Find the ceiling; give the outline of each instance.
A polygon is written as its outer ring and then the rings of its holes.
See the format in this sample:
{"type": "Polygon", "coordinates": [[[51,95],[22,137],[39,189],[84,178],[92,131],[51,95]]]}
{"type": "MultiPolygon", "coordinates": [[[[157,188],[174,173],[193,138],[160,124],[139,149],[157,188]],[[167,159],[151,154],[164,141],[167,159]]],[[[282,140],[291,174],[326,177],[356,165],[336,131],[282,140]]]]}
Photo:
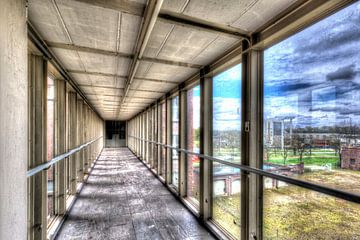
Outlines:
{"type": "Polygon", "coordinates": [[[130,0],[29,0],[28,16],[31,24],[41,36],[56,57],[103,119],[110,120],[126,120],[132,117],[179,84],[195,74],[204,66],[209,64],[223,55],[227,51],[240,43],[244,36],[248,36],[295,2],[296,0],[168,0],[161,1],[130,0]],[[155,16],[153,25],[151,25],[151,16],[155,16]]]}

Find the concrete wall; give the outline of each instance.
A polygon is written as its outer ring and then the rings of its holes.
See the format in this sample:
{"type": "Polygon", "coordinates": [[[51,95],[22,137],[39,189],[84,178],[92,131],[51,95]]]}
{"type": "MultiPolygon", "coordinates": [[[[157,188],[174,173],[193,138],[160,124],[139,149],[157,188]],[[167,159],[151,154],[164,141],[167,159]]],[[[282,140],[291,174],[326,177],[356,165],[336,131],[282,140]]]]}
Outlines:
{"type": "Polygon", "coordinates": [[[27,40],[26,23],[25,0],[2,0],[0,10],[0,30],[1,34],[0,41],[0,239],[15,239],[19,240],[26,239],[26,196],[27,192],[26,187],[27,153],[27,141],[28,132],[27,121],[28,92],[27,77],[27,40]]]}

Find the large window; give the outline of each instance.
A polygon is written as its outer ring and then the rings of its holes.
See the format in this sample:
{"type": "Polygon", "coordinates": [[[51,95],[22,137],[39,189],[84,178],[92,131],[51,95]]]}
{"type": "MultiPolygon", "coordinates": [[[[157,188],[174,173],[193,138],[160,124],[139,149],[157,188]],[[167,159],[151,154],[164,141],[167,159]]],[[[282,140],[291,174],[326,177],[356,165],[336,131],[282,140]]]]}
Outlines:
{"type": "MultiPolygon", "coordinates": [[[[199,153],[200,137],[200,86],[197,86],[187,91],[187,150],[194,152],[199,153]]],[[[198,208],[200,195],[199,191],[200,179],[200,164],[199,157],[194,155],[187,155],[187,196],[198,208]]]]}
{"type": "MultiPolygon", "coordinates": [[[[47,160],[50,161],[54,156],[54,113],[55,87],[53,78],[48,78],[47,82],[48,86],[47,93],[47,160]]],[[[50,222],[55,214],[54,207],[55,198],[54,197],[54,190],[55,186],[54,182],[55,178],[54,176],[55,172],[55,169],[52,165],[47,171],[47,195],[48,203],[47,201],[48,208],[47,206],[48,213],[47,215],[48,223],[50,222]]]]}
{"type": "MultiPolygon", "coordinates": [[[[241,65],[237,65],[213,78],[213,156],[217,157],[226,161],[237,163],[241,163],[241,71],[241,65]]],[[[240,238],[240,173],[239,169],[234,168],[214,162],[213,167],[213,219],[236,238],[240,238]]]]}
{"type": "MultiPolygon", "coordinates": [[[[161,142],[162,144],[166,144],[166,105],[167,104],[163,103],[161,105],[161,119],[160,123],[161,127],[161,142]]],[[[164,177],[166,173],[166,149],[165,147],[161,147],[160,166],[160,176],[164,177]]]]}
{"type": "MultiPolygon", "coordinates": [[[[171,143],[173,147],[179,147],[179,97],[177,96],[171,100],[171,106],[172,112],[171,117],[171,125],[172,123],[171,130],[171,143]]],[[[179,178],[179,155],[177,151],[178,150],[173,149],[172,152],[172,184],[177,188],[178,188],[179,178]]]]}
{"type": "MultiPolygon", "coordinates": [[[[264,151],[263,168],[268,171],[354,193],[360,193],[360,119],[359,115],[360,105],[360,3],[355,3],[265,51],[264,56],[264,151]]],[[[359,238],[360,215],[359,206],[313,192],[297,188],[288,184],[266,178],[264,184],[264,234],[266,239],[354,239],[359,238]]]]}

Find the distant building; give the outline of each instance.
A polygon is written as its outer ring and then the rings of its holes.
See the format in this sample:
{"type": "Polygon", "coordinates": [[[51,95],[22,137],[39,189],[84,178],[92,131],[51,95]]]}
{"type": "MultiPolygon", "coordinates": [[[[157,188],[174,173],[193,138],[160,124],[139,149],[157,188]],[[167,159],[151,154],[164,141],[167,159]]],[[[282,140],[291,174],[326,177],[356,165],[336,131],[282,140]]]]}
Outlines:
{"type": "Polygon", "coordinates": [[[341,168],[346,169],[356,170],[360,170],[360,147],[345,147],[347,148],[342,148],[341,153],[341,168]]]}

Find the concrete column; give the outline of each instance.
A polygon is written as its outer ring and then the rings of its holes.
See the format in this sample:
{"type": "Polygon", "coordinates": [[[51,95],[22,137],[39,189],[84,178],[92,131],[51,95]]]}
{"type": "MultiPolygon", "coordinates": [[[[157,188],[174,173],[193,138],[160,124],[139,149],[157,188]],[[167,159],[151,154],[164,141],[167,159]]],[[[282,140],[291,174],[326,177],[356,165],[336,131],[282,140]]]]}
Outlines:
{"type": "MultiPolygon", "coordinates": [[[[205,74],[202,69],[200,73],[200,87],[201,91],[200,102],[200,154],[208,155],[212,154],[212,93],[212,79],[204,76],[205,74]]],[[[200,157],[200,206],[199,213],[201,218],[205,221],[211,216],[212,187],[212,162],[204,159],[200,157]]]]}
{"type": "MultiPolygon", "coordinates": [[[[35,167],[47,161],[47,61],[41,56],[36,56],[31,54],[29,57],[29,105],[29,116],[28,120],[29,130],[29,168],[35,167]]],[[[28,179],[28,189],[29,195],[28,199],[29,217],[28,233],[29,239],[46,239],[47,211],[47,175],[45,170],[28,179]]],[[[18,172],[16,175],[19,176],[18,172]]]]}
{"type": "MultiPolygon", "coordinates": [[[[83,138],[83,143],[87,143],[89,141],[88,136],[88,130],[89,126],[88,117],[88,106],[83,101],[83,125],[84,123],[83,130],[83,134],[84,140],[83,138]]],[[[88,158],[88,154],[89,146],[82,151],[84,152],[83,154],[84,158],[83,163],[84,174],[88,174],[89,162],[88,158]]]]}
{"type": "MultiPolygon", "coordinates": [[[[187,133],[186,129],[187,115],[187,92],[185,91],[180,91],[179,96],[179,148],[186,149],[186,145],[187,133]]],[[[187,191],[187,156],[184,152],[179,152],[179,190],[180,196],[185,197],[186,197],[187,191]]]]}
{"type": "MultiPolygon", "coordinates": [[[[172,116],[171,99],[166,99],[166,130],[167,128],[166,135],[166,143],[167,145],[171,145],[172,141],[171,136],[172,129],[171,118],[172,116]]],[[[165,169],[166,173],[165,174],[165,180],[167,184],[170,184],[172,181],[172,176],[171,178],[172,170],[172,159],[171,161],[172,154],[172,150],[168,148],[166,148],[166,158],[165,165],[166,165],[165,169]]]]}
{"type": "MultiPolygon", "coordinates": [[[[83,142],[83,100],[79,97],[77,100],[78,109],[77,110],[77,117],[78,115],[77,124],[77,136],[78,136],[76,145],[79,146],[84,143],[83,142]]],[[[75,155],[76,155],[77,176],[77,180],[78,182],[82,182],[84,178],[83,163],[83,150],[79,150],[75,155]]]]}
{"type": "MultiPolygon", "coordinates": [[[[69,111],[70,115],[69,128],[69,148],[72,149],[76,147],[77,143],[77,94],[74,92],[69,92],[69,111]]],[[[70,170],[69,175],[70,173],[70,186],[69,188],[72,195],[76,194],[76,157],[77,156],[74,155],[70,156],[69,166],[70,170]]]]}
{"type": "MultiPolygon", "coordinates": [[[[56,96],[55,102],[56,104],[56,116],[55,129],[56,127],[55,136],[56,148],[55,155],[59,155],[65,153],[66,151],[66,114],[65,110],[66,106],[65,100],[66,94],[66,85],[64,80],[56,80],[55,84],[56,96]]],[[[56,185],[55,193],[56,193],[55,197],[56,201],[56,209],[57,214],[61,215],[65,213],[66,207],[66,176],[65,161],[59,161],[55,166],[56,177],[55,181],[56,185]]]]}
{"type": "Polygon", "coordinates": [[[0,16],[0,29],[1,34],[0,41],[0,146],[0,239],[26,239],[26,178],[28,149],[27,144],[28,133],[27,112],[28,108],[27,55],[27,38],[26,27],[25,0],[9,0],[7,1],[1,1],[0,16]]]}

